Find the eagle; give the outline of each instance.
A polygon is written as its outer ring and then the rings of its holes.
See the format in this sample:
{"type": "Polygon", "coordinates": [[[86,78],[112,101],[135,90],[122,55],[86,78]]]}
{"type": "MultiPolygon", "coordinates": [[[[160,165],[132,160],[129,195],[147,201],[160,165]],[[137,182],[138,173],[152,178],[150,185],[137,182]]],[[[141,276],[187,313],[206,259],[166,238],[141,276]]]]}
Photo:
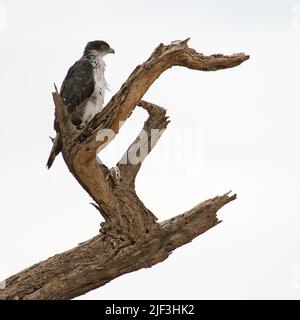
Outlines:
{"type": "MultiPolygon", "coordinates": [[[[84,49],[83,56],[70,67],[64,80],[61,87],[60,94],[62,101],[71,122],[77,130],[82,130],[89,121],[93,119],[95,115],[103,109],[105,91],[109,88],[104,76],[104,74],[106,65],[103,59],[105,55],[115,52],[106,41],[99,40],[88,42],[84,49]]],[[[53,139],[53,145],[47,164],[48,169],[51,167],[56,156],[60,153],[62,145],[59,130],[59,124],[55,118],[54,124],[54,128],[57,133],[55,139],[53,139]]]]}

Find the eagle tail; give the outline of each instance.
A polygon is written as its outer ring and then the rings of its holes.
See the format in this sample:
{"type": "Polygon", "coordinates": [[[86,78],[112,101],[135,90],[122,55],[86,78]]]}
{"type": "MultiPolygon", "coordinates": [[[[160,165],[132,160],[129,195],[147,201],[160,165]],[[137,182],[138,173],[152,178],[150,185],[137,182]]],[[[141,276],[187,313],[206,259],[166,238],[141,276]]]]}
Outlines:
{"type": "Polygon", "coordinates": [[[47,168],[50,169],[54,161],[56,156],[60,153],[62,145],[62,143],[61,138],[59,132],[54,139],[51,138],[53,145],[51,150],[50,155],[47,162],[47,168]]]}

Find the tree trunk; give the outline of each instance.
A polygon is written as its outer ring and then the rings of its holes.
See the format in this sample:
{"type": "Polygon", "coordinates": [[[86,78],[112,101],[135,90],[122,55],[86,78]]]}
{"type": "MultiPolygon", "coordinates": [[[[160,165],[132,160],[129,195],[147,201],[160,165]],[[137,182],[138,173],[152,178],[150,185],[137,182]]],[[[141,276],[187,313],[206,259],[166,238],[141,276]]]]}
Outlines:
{"type": "Polygon", "coordinates": [[[222,206],[235,199],[236,195],[225,194],[203,202],[192,209],[167,221],[158,223],[154,214],[144,205],[135,192],[135,180],[144,159],[150,153],[169,123],[165,109],[151,103],[141,100],[147,90],[162,73],[173,66],[181,66],[196,70],[211,71],[235,67],[250,57],[242,53],[226,56],[220,54],[205,56],[188,47],[188,39],[183,41],[175,41],[166,46],[162,44],[158,46],[147,61],[137,67],[106,106],[80,133],[71,125],[57,90],[53,94],[60,134],[62,139],[62,154],[71,173],[95,201],[94,205],[106,220],[101,225],[100,234],[68,251],[54,256],[8,278],[3,284],[4,289],[0,290],[0,299],[71,299],[101,286],[123,274],[152,266],[165,260],[173,250],[189,242],[202,233],[219,223],[216,213],[222,206]],[[114,169],[109,170],[96,155],[100,151],[109,143],[118,132],[122,123],[130,116],[136,106],[146,109],[149,115],[140,134],[130,146],[114,169]]]}

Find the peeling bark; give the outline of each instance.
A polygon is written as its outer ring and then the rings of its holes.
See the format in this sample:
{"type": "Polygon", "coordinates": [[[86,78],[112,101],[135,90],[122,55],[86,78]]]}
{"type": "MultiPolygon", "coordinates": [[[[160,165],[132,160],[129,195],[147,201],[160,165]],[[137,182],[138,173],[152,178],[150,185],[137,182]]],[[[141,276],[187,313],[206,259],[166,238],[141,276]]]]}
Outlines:
{"type": "Polygon", "coordinates": [[[95,289],[126,273],[149,267],[163,261],[177,248],[191,241],[196,237],[219,223],[216,213],[222,206],[235,199],[236,195],[225,194],[203,202],[192,209],[167,221],[158,223],[154,214],[144,205],[135,192],[135,180],[144,159],[152,150],[169,123],[165,109],[152,103],[141,100],[147,90],[162,73],[173,66],[180,66],[196,70],[211,71],[234,67],[247,60],[250,57],[242,53],[226,56],[220,54],[208,56],[203,55],[188,47],[188,40],[176,41],[167,46],[160,44],[146,62],[137,67],[102,111],[79,133],[71,125],[57,90],[53,94],[57,119],[62,139],[62,154],[70,172],[95,201],[95,206],[101,213],[105,220],[101,225],[100,234],[70,250],[43,261],[7,279],[5,289],[0,290],[0,299],[70,299],[95,289]],[[99,139],[99,133],[118,133],[120,126],[131,114],[137,105],[148,111],[149,116],[144,125],[142,132],[130,146],[116,166],[121,175],[119,180],[95,155],[110,142],[110,139],[99,139]],[[139,154],[141,162],[124,161],[142,149],[135,148],[137,144],[146,148],[146,154],[139,154]],[[151,136],[153,130],[159,133],[151,136]]]}

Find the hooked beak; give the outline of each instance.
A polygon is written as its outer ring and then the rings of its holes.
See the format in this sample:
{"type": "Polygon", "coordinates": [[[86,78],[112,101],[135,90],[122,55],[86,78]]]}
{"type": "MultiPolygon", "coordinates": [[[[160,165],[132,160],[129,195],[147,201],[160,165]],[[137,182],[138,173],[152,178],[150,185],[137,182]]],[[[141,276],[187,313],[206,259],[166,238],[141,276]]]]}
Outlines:
{"type": "Polygon", "coordinates": [[[108,53],[113,53],[114,54],[115,53],[114,49],[110,48],[108,51],[108,53]]]}

